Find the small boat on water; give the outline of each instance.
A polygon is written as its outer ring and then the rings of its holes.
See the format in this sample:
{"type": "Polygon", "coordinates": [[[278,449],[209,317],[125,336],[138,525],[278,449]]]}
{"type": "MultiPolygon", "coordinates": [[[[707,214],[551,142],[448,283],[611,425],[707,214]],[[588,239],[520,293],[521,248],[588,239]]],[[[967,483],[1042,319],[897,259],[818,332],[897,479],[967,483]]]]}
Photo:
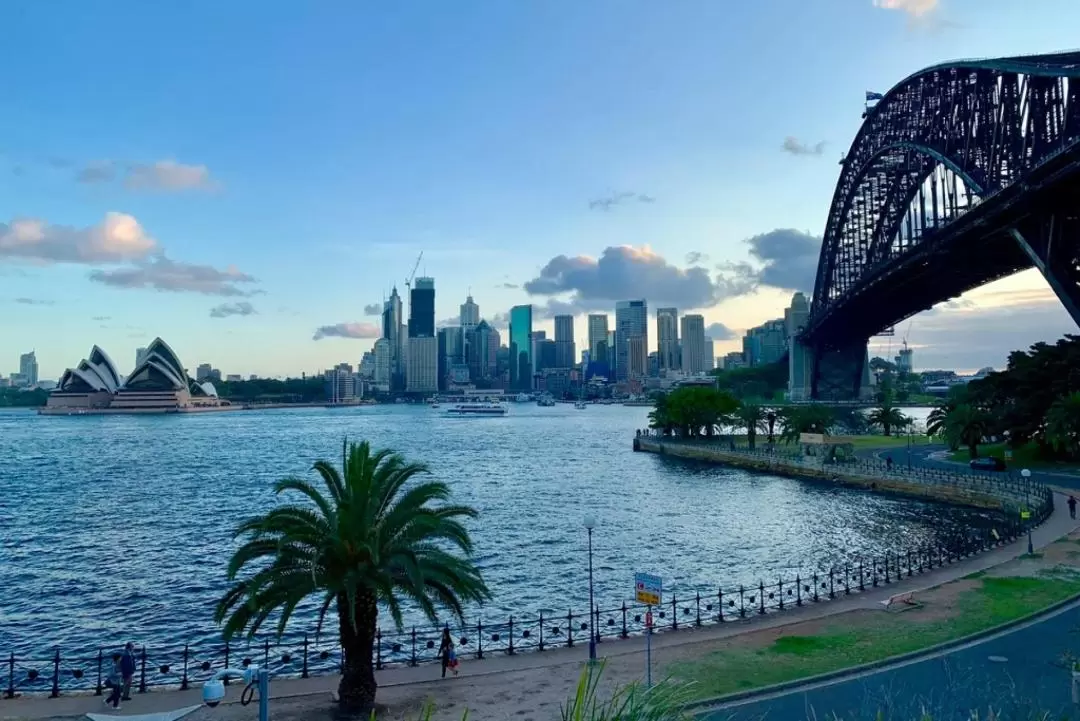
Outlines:
{"type": "Polygon", "coordinates": [[[507,408],[499,403],[484,402],[482,403],[466,403],[454,405],[446,411],[448,415],[457,416],[505,416],[508,412],[507,408]]]}
{"type": "Polygon", "coordinates": [[[545,395],[540,397],[537,401],[537,405],[541,407],[552,407],[556,405],[555,400],[549,395],[545,395]]]}
{"type": "Polygon", "coordinates": [[[574,408],[578,410],[582,410],[587,408],[587,405],[583,400],[579,400],[574,403],[574,408]]]}

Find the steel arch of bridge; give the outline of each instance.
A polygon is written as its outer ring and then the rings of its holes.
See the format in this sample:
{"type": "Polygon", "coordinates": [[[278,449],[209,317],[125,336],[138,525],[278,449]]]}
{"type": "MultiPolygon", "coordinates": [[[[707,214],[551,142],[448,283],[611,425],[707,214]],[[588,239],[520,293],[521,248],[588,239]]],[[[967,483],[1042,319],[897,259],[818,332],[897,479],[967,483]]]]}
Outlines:
{"type": "MultiPolygon", "coordinates": [[[[836,313],[909,257],[928,253],[930,244],[949,242],[948,234],[925,226],[930,203],[937,214],[939,201],[936,188],[931,201],[924,186],[935,183],[939,166],[953,172],[952,188],[941,188],[941,203],[950,206],[944,216],[952,223],[977,207],[1008,195],[1010,203],[1037,176],[1066,158],[1074,166],[1080,163],[1080,52],[948,63],[923,70],[900,82],[871,109],[845,158],[828,216],[819,261],[810,318],[801,338],[816,349],[832,346],[836,313]],[[911,213],[919,214],[920,203],[924,230],[912,231],[911,213]]],[[[989,271],[977,285],[1032,265],[1038,266],[1076,321],[1080,324],[1080,291],[1072,287],[1080,277],[1080,261],[1075,238],[1070,239],[1074,253],[1059,266],[1049,258],[1051,243],[1067,229],[1080,230],[1075,213],[1021,228],[1001,228],[1015,239],[1023,254],[989,271]]],[[[889,309],[880,309],[877,332],[923,308],[904,308],[890,316],[889,309]]]]}

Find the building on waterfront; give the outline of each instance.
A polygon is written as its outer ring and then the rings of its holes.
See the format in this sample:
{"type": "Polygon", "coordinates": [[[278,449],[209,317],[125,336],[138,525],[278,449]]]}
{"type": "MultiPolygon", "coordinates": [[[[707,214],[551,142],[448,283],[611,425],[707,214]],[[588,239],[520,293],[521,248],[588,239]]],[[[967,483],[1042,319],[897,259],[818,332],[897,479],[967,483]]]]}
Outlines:
{"type": "Polygon", "coordinates": [[[705,372],[709,372],[715,369],[714,342],[713,338],[706,337],[704,340],[704,346],[703,367],[705,372]]]}
{"type": "Polygon", "coordinates": [[[384,302],[382,317],[382,337],[388,341],[390,354],[390,389],[395,391],[404,389],[405,361],[405,355],[406,351],[402,302],[395,285],[392,289],[389,299],[384,302]]]}
{"type": "Polygon", "coordinates": [[[531,305],[519,305],[513,307],[510,312],[509,333],[509,380],[510,388],[514,390],[531,390],[533,368],[532,347],[532,321],[533,317],[531,305]]]}
{"type": "Polygon", "coordinates": [[[721,368],[724,370],[733,370],[745,367],[745,362],[741,351],[733,351],[735,352],[730,352],[723,356],[721,368]]]}
{"type": "Polygon", "coordinates": [[[908,346],[905,340],[903,346],[895,357],[896,368],[898,373],[905,373],[909,374],[914,372],[913,359],[913,349],[908,346]]]}
{"type": "Polygon", "coordinates": [[[799,402],[809,400],[811,396],[812,351],[798,340],[798,336],[809,320],[810,308],[808,300],[802,292],[796,292],[792,298],[791,305],[785,311],[786,332],[788,339],[788,363],[789,367],[788,400],[799,402]]]}
{"type": "Polygon", "coordinates": [[[698,314],[687,314],[681,318],[681,370],[688,375],[699,374],[705,372],[706,341],[704,316],[698,314]]]}
{"type": "Polygon", "coordinates": [[[23,378],[23,383],[27,386],[32,387],[37,385],[39,380],[39,369],[35,351],[20,355],[19,373],[23,378]]]}
{"type": "Polygon", "coordinates": [[[680,361],[678,323],[678,312],[676,308],[658,308],[656,316],[658,349],[657,354],[657,366],[658,372],[675,371],[681,368],[680,361]]]}
{"type": "Polygon", "coordinates": [[[630,335],[627,339],[627,349],[626,380],[638,380],[647,377],[649,369],[647,348],[646,347],[646,338],[641,335],[630,335]]]}
{"type": "Polygon", "coordinates": [[[464,329],[456,326],[447,326],[437,330],[438,346],[438,390],[445,391],[449,384],[450,372],[451,368],[463,364],[464,351],[463,346],[464,329]]]}
{"type": "Polygon", "coordinates": [[[364,394],[363,379],[359,374],[355,372],[351,364],[341,363],[323,374],[326,390],[326,397],[332,403],[354,403],[362,398],[364,394]]]}
{"type": "Polygon", "coordinates": [[[648,339],[647,304],[645,299],[636,300],[618,301],[616,305],[615,320],[615,377],[618,382],[634,377],[630,368],[639,369],[643,377],[647,367],[648,339]],[[631,338],[640,338],[641,342],[634,345],[635,351],[639,357],[631,360],[631,338]]]}
{"type": "Polygon", "coordinates": [[[471,380],[487,380],[496,377],[497,361],[497,356],[501,340],[499,332],[493,328],[484,320],[480,320],[476,327],[464,329],[463,337],[465,363],[468,367],[471,380]]]}
{"type": "Polygon", "coordinates": [[[374,372],[372,380],[374,390],[383,393],[390,392],[392,369],[392,354],[391,341],[384,337],[375,341],[373,348],[374,360],[374,372]]]}
{"type": "Polygon", "coordinates": [[[588,314],[587,319],[587,342],[591,361],[602,362],[607,362],[607,356],[609,328],[608,324],[609,320],[607,314],[588,314]],[[600,349],[602,343],[604,348],[600,349]]]}
{"type": "Polygon", "coordinates": [[[778,362],[788,352],[788,336],[785,319],[775,319],[753,328],[748,329],[743,339],[743,354],[748,366],[754,367],[778,362]]]}
{"type": "Polygon", "coordinates": [[[408,326],[408,334],[410,338],[435,337],[435,286],[434,279],[430,277],[417,277],[414,282],[410,294],[410,300],[408,326]]]}
{"type": "Polygon", "coordinates": [[[406,391],[410,393],[434,393],[438,391],[438,339],[433,336],[423,336],[419,337],[410,337],[408,341],[406,377],[406,391]]]}
{"type": "Polygon", "coordinates": [[[146,349],[144,360],[123,380],[111,359],[101,348],[95,345],[87,359],[82,360],[76,367],[67,369],[50,395],[43,413],[101,412],[121,412],[140,413],[183,412],[228,408],[229,402],[218,399],[214,384],[208,381],[201,383],[188,377],[187,372],[175,353],[162,339],[156,338],[146,349]]]}
{"type": "Polygon", "coordinates": [[[479,306],[473,301],[473,297],[469,293],[465,302],[460,305],[460,312],[459,319],[462,330],[477,326],[480,321],[479,306]]]}
{"type": "Polygon", "coordinates": [[[575,365],[576,345],[574,338],[574,319],[572,315],[556,315],[554,319],[554,335],[555,351],[554,368],[570,368],[575,365]]]}

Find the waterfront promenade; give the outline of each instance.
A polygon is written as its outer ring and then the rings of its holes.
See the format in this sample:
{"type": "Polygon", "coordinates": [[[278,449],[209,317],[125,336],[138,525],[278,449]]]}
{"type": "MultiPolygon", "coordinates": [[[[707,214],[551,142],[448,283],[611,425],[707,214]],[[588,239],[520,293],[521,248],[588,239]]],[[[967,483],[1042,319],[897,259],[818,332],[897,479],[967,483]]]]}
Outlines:
{"type": "MultiPolygon", "coordinates": [[[[380,683],[379,702],[389,708],[381,718],[414,719],[427,698],[436,703],[435,720],[458,721],[467,706],[470,719],[530,719],[538,721],[557,717],[559,704],[570,694],[588,654],[585,644],[573,648],[463,661],[461,678],[438,680],[439,668],[432,665],[387,669],[376,674],[380,683]]],[[[846,614],[885,613],[880,602],[893,595],[913,590],[917,596],[928,589],[1013,561],[1026,552],[1026,538],[973,557],[857,595],[728,624],[661,633],[654,636],[654,676],[658,678],[678,663],[691,664],[719,645],[763,635],[773,638],[790,633],[810,633],[824,622],[842,623],[846,614]]],[[[337,687],[336,675],[317,678],[273,681],[271,713],[275,721],[331,718],[330,692],[337,687]]],[[[64,696],[54,699],[38,697],[0,700],[0,719],[72,719],[103,710],[100,696],[64,696]]],[[[606,682],[628,683],[642,678],[644,670],[643,639],[633,638],[625,641],[606,641],[599,646],[600,656],[607,659],[606,682]]],[[[158,691],[137,695],[124,706],[121,716],[180,708],[199,703],[199,689],[184,692],[158,691]]],[[[1056,497],[1054,514],[1032,533],[1035,546],[1042,549],[1080,526],[1077,521],[1069,518],[1064,496],[1056,497]]],[[[187,718],[191,721],[238,721],[252,717],[252,709],[229,703],[215,710],[202,709],[187,718]]],[[[239,687],[230,690],[230,701],[239,699],[239,687]]]]}

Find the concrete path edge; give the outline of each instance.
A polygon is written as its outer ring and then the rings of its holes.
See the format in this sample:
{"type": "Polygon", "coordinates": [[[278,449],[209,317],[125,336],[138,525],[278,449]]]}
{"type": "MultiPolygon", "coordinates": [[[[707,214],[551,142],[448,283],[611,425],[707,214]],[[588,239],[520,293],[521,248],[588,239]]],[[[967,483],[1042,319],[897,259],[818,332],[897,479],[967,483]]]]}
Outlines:
{"type": "Polygon", "coordinates": [[[829,682],[838,682],[873,671],[930,657],[951,649],[973,643],[1023,625],[1051,616],[1070,605],[1080,601],[1079,593],[1040,610],[974,633],[925,648],[850,667],[802,678],[688,703],[683,708],[697,715],[730,704],[784,692],[793,692],[802,687],[807,687],[829,682]]]}

